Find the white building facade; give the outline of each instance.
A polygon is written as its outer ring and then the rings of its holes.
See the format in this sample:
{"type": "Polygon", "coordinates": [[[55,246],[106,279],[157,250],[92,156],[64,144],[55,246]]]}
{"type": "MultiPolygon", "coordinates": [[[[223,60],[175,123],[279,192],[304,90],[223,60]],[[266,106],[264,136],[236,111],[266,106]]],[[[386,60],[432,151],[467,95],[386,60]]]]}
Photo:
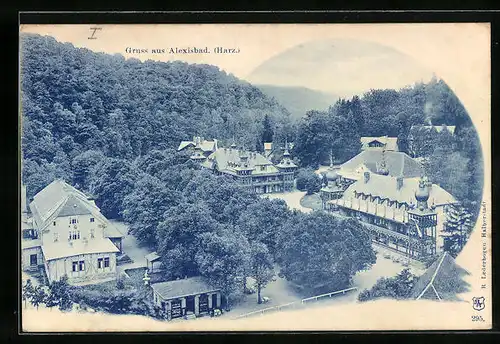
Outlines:
{"type": "Polygon", "coordinates": [[[61,180],[55,180],[36,195],[29,205],[32,217],[27,217],[23,230],[22,254],[24,269],[35,269],[39,266],[43,266],[49,282],[60,280],[62,276],[67,275],[70,284],[93,283],[116,278],[116,255],[121,253],[123,236],[100,212],[94,201],[78,190],[61,180]]]}

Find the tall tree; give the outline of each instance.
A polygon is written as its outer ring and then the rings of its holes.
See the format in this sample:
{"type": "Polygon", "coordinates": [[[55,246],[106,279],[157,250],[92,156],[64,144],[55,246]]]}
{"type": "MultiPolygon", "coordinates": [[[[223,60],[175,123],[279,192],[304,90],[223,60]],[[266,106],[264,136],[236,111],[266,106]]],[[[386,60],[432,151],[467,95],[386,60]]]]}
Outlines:
{"type": "Polygon", "coordinates": [[[126,196],[123,201],[123,217],[130,225],[130,231],[140,242],[156,249],[157,244],[156,235],[158,224],[161,222],[164,212],[171,207],[178,205],[181,201],[181,196],[180,192],[170,189],[162,182],[157,178],[145,173],[134,185],[131,193],[126,196]]]}
{"type": "Polygon", "coordinates": [[[170,279],[181,278],[195,276],[199,274],[199,269],[195,259],[196,253],[201,250],[201,235],[204,233],[212,233],[217,231],[220,225],[212,218],[211,213],[204,202],[200,202],[195,204],[182,203],[177,206],[169,208],[164,214],[163,221],[158,224],[156,235],[158,246],[158,252],[162,259],[164,266],[168,267],[165,271],[166,277],[170,279]]]}
{"type": "Polygon", "coordinates": [[[73,157],[72,166],[72,177],[73,185],[77,188],[83,191],[88,190],[91,171],[97,164],[105,158],[103,153],[98,150],[88,150],[73,157]]]}
{"type": "Polygon", "coordinates": [[[263,243],[255,242],[250,245],[250,276],[255,280],[255,284],[257,289],[257,303],[260,304],[262,303],[261,290],[270,282],[274,279],[275,273],[274,269],[272,256],[267,248],[263,243]]]}
{"type": "Polygon", "coordinates": [[[262,146],[264,142],[271,142],[273,141],[274,131],[273,131],[271,122],[268,114],[266,114],[263,121],[262,143],[262,146]]]}
{"type": "Polygon", "coordinates": [[[239,289],[238,287],[246,277],[245,272],[250,260],[249,245],[245,237],[238,231],[231,227],[223,226],[216,232],[208,232],[201,234],[200,250],[196,252],[195,259],[201,275],[206,277],[212,285],[220,287],[226,298],[226,310],[231,308],[231,301],[239,289]]]}
{"type": "Polygon", "coordinates": [[[138,176],[138,172],[129,161],[113,158],[107,158],[100,161],[92,170],[90,181],[90,192],[97,198],[96,202],[105,216],[109,218],[120,218],[122,215],[124,198],[132,191],[134,184],[138,176]]]}
{"type": "Polygon", "coordinates": [[[447,217],[442,233],[444,240],[444,250],[448,251],[455,258],[461,251],[471,233],[473,228],[472,215],[468,212],[466,208],[460,205],[450,205],[446,213],[447,217]]]}
{"type": "Polygon", "coordinates": [[[277,199],[273,200],[263,198],[249,205],[246,209],[240,216],[238,220],[238,225],[239,227],[251,243],[258,242],[265,244],[270,253],[274,256],[276,251],[277,239],[278,234],[281,230],[282,227],[293,213],[288,208],[285,201],[277,199]]]}
{"type": "Polygon", "coordinates": [[[25,300],[25,309],[27,305],[27,302],[31,300],[33,296],[34,292],[34,287],[31,281],[31,279],[27,279],[27,281],[23,284],[22,289],[22,298],[24,302],[25,300]]]}

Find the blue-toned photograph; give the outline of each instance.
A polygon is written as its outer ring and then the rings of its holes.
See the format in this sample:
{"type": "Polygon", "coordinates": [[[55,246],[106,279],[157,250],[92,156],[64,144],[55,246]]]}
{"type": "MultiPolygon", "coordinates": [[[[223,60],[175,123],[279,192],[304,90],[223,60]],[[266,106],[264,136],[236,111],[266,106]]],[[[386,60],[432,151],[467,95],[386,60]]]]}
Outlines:
{"type": "MultiPolygon", "coordinates": [[[[20,33],[21,210],[22,308],[37,310],[44,308],[70,312],[139,315],[166,322],[189,322],[199,318],[218,320],[247,319],[271,313],[318,308],[326,305],[361,304],[380,299],[405,300],[464,301],[460,294],[471,289],[464,277],[471,273],[454,261],[466,245],[480,215],[484,185],[483,153],[477,130],[460,100],[441,77],[393,48],[365,40],[336,39],[314,40],[286,49],[259,64],[243,80],[214,64],[179,59],[168,61],[138,58],[142,47],[129,47],[121,53],[94,51],[48,35],[20,33]]],[[[178,54],[218,54],[230,59],[245,53],[245,48],[209,46],[174,51],[178,54]]],[[[91,40],[100,40],[101,31],[88,32],[91,40]]]]}

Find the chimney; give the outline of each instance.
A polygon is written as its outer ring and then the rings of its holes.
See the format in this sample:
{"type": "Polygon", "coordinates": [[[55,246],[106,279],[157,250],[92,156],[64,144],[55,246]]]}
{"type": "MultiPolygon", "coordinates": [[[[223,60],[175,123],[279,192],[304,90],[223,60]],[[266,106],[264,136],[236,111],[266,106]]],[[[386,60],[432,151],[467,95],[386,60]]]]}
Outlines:
{"type": "Polygon", "coordinates": [[[370,172],[366,171],[364,173],[364,183],[368,183],[368,182],[370,178],[370,172]]]}
{"type": "Polygon", "coordinates": [[[398,177],[397,178],[397,189],[400,190],[403,186],[403,178],[404,177],[400,176],[398,177]]]}

